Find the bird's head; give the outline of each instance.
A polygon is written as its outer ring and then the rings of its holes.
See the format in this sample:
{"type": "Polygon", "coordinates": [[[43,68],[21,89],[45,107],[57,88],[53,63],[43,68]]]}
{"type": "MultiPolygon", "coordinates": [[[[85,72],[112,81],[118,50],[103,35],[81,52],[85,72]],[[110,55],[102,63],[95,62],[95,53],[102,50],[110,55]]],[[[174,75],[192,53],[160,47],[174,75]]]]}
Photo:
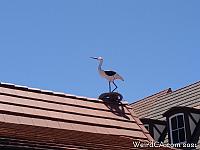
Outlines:
{"type": "Polygon", "coordinates": [[[99,61],[103,61],[103,58],[101,57],[91,57],[89,58],[95,59],[99,61]]]}

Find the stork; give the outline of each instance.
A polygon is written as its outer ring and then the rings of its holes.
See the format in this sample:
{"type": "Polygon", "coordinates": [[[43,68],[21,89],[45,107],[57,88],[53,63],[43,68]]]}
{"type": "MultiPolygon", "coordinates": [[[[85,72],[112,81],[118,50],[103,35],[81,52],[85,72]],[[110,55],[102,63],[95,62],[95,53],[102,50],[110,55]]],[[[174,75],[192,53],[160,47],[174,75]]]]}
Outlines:
{"type": "Polygon", "coordinates": [[[103,62],[103,58],[101,57],[89,57],[95,59],[99,61],[98,71],[100,75],[101,76],[105,78],[109,81],[109,92],[111,92],[111,84],[112,82],[115,87],[112,91],[113,92],[118,88],[114,81],[118,79],[124,81],[124,79],[118,74],[114,71],[108,70],[102,70],[101,65],[102,67],[103,62]]]}

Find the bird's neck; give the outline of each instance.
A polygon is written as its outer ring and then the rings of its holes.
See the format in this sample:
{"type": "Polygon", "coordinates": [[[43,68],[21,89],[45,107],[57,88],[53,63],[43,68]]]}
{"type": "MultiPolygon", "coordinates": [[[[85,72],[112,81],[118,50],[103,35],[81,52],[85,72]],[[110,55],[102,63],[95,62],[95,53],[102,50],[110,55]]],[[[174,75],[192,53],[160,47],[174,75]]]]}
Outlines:
{"type": "Polygon", "coordinates": [[[101,67],[103,63],[103,61],[101,61],[99,62],[98,71],[102,71],[102,68],[101,67]]]}

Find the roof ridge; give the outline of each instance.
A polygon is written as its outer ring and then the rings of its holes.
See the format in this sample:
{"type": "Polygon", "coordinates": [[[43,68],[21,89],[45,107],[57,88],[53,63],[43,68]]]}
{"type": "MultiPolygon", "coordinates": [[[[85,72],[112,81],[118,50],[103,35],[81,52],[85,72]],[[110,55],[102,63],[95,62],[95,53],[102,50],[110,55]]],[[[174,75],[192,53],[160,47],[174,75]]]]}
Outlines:
{"type": "Polygon", "coordinates": [[[69,94],[62,92],[58,92],[49,90],[45,90],[37,88],[33,88],[25,86],[15,84],[3,82],[0,82],[0,87],[10,88],[20,90],[32,92],[45,94],[57,96],[62,96],[70,98],[79,99],[89,100],[90,101],[95,100],[103,102],[101,99],[93,98],[86,97],[82,96],[72,95],[74,94],[69,94]]]}
{"type": "MultiPolygon", "coordinates": [[[[166,89],[154,94],[143,98],[139,100],[136,100],[136,101],[129,104],[130,105],[137,103],[141,101],[149,100],[147,99],[150,98],[160,94],[160,93],[164,93],[166,90],[167,93],[171,92],[173,92],[173,93],[178,91],[189,87],[200,83],[200,81],[196,81],[198,82],[195,82],[191,84],[185,86],[181,88],[177,89],[173,91],[171,89],[171,88],[166,89]]],[[[164,95],[161,95],[157,97],[163,96],[164,95]]]]}
{"type": "Polygon", "coordinates": [[[133,102],[130,104],[128,105],[131,105],[135,103],[137,103],[141,101],[149,100],[149,98],[155,97],[159,97],[163,96],[159,94],[166,92],[167,93],[173,92],[172,91],[172,89],[171,88],[167,88],[167,89],[161,91],[148,96],[134,102],[133,102]]]}
{"type": "Polygon", "coordinates": [[[186,88],[197,84],[200,84],[200,81],[198,81],[193,83],[192,83],[181,88],[175,90],[172,92],[177,92],[178,91],[186,88]]]}
{"type": "MultiPolygon", "coordinates": [[[[136,121],[136,123],[140,128],[145,136],[146,136],[149,141],[152,141],[153,140],[151,136],[150,136],[146,134],[150,134],[145,132],[145,131],[140,125],[138,121],[136,121]]],[[[136,117],[131,110],[127,108],[127,109],[130,113],[132,117],[132,119],[133,117],[135,121],[136,120],[135,117],[136,117]]],[[[137,118],[139,119],[138,116],[137,118]]],[[[126,106],[125,105],[125,107],[126,107],[126,106]]]]}

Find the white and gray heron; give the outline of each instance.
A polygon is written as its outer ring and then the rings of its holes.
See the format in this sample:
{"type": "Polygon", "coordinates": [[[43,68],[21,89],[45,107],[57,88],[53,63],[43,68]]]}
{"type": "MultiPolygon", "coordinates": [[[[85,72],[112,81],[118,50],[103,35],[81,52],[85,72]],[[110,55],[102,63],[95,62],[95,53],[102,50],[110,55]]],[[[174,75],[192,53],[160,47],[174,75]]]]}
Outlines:
{"type": "Polygon", "coordinates": [[[115,87],[112,91],[113,92],[118,88],[114,81],[118,79],[124,81],[124,79],[118,74],[114,71],[108,70],[102,70],[101,65],[102,67],[103,62],[103,58],[101,57],[89,57],[95,59],[99,61],[98,71],[100,75],[101,76],[105,78],[109,81],[109,92],[111,92],[111,84],[112,82],[115,87]]]}

